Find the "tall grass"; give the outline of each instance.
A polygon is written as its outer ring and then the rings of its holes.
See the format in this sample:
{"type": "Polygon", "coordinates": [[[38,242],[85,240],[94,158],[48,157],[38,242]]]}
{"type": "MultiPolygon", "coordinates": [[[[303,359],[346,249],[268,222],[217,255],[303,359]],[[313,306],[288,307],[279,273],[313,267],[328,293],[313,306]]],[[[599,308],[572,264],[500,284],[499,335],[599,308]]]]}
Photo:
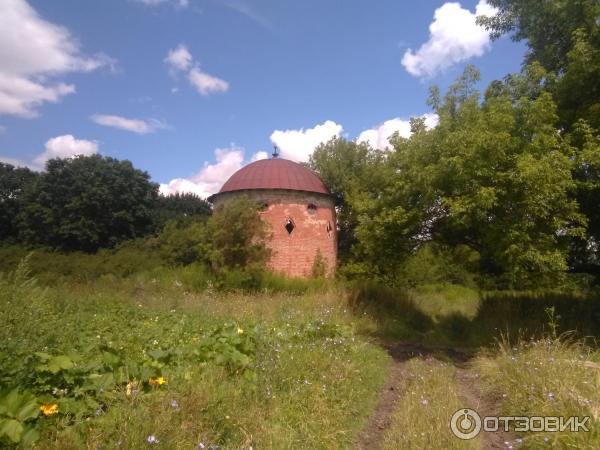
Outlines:
{"type": "Polygon", "coordinates": [[[562,331],[571,330],[579,338],[600,338],[600,296],[599,292],[579,293],[570,293],[551,291],[500,291],[479,293],[469,288],[453,285],[428,285],[413,289],[390,288],[373,283],[353,283],[347,290],[348,303],[358,315],[369,315],[377,326],[369,331],[383,338],[417,340],[432,344],[465,347],[478,347],[492,344],[503,334],[509,339],[515,340],[524,335],[534,338],[539,338],[549,331],[545,309],[552,306],[559,318],[558,325],[562,331]]]}
{"type": "Polygon", "coordinates": [[[465,401],[460,395],[458,386],[455,380],[456,371],[452,364],[432,359],[424,359],[414,358],[407,363],[405,372],[406,378],[400,403],[392,419],[389,430],[385,433],[382,445],[382,450],[408,449],[478,449],[481,445],[480,438],[470,441],[461,441],[453,435],[448,424],[454,412],[465,406],[465,401]]]}
{"type": "Polygon", "coordinates": [[[373,318],[375,325],[370,331],[380,337],[387,339],[418,339],[423,337],[433,324],[433,320],[416,306],[408,291],[394,289],[374,283],[362,282],[353,284],[347,291],[347,302],[354,312],[359,315],[367,315],[373,318]]]}
{"type": "MultiPolygon", "coordinates": [[[[154,436],[163,448],[185,449],[214,444],[224,449],[255,448],[349,448],[374,406],[390,360],[383,350],[354,333],[353,317],[335,292],[312,293],[246,294],[205,289],[200,292],[187,292],[183,283],[164,286],[172,282],[134,278],[65,284],[41,288],[27,274],[24,266],[14,274],[0,278],[0,319],[3,324],[0,342],[0,379],[3,385],[33,392],[39,402],[59,404],[58,415],[34,419],[41,433],[37,449],[120,448],[146,448],[148,436],[154,436]],[[101,362],[108,352],[119,357],[125,367],[137,367],[137,373],[158,373],[167,380],[162,387],[149,386],[146,378],[129,379],[144,389],[135,395],[127,395],[126,383],[101,362]],[[69,359],[75,366],[59,368],[57,373],[40,372],[40,353],[69,359]],[[242,358],[227,343],[239,336],[251,336],[256,348],[242,358]],[[87,382],[109,376],[111,383],[91,391],[87,382]],[[214,342],[208,357],[204,357],[203,342],[214,342]],[[240,358],[241,369],[231,370],[229,366],[240,358]],[[217,330],[229,330],[211,338],[217,330]]],[[[0,435],[0,446],[9,444],[0,435]]]]}
{"type": "Polygon", "coordinates": [[[515,338],[520,333],[540,337],[545,332],[549,332],[546,311],[549,307],[554,309],[558,321],[558,325],[562,331],[573,331],[578,337],[597,336],[600,331],[600,292],[596,291],[585,293],[580,293],[553,291],[498,291],[484,293],[481,304],[474,321],[476,326],[481,329],[493,327],[515,338]]]}
{"type": "Polygon", "coordinates": [[[188,292],[201,292],[207,290],[217,290],[225,292],[268,292],[272,293],[285,292],[297,295],[318,292],[331,288],[335,283],[323,277],[311,278],[290,278],[263,270],[248,270],[234,269],[224,270],[214,273],[207,265],[200,263],[184,265],[169,266],[152,245],[152,240],[129,241],[116,249],[102,250],[95,254],[79,253],[64,253],[43,249],[28,250],[20,246],[0,246],[0,272],[10,272],[24,257],[28,258],[28,269],[41,285],[56,286],[61,284],[68,285],[89,283],[101,286],[107,284],[118,284],[126,288],[129,283],[141,285],[150,283],[167,291],[173,287],[182,288],[188,292]]]}
{"type": "Polygon", "coordinates": [[[597,449],[600,444],[600,366],[589,361],[593,350],[567,335],[555,338],[547,336],[539,340],[521,340],[514,344],[506,340],[500,341],[496,354],[491,357],[481,357],[476,360],[475,367],[481,374],[481,380],[488,395],[501,399],[501,413],[506,416],[533,416],[592,417],[588,423],[589,432],[531,432],[520,436],[522,448],[562,448],[597,449]]]}

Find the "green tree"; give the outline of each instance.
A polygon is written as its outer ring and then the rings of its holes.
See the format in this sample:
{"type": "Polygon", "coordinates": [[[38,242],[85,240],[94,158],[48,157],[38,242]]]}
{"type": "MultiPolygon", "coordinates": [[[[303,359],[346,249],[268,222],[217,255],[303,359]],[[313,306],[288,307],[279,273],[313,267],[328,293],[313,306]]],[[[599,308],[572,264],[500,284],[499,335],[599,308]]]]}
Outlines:
{"type": "Polygon", "coordinates": [[[211,206],[207,201],[192,193],[178,193],[167,196],[158,195],[155,208],[155,226],[157,230],[162,229],[168,222],[173,220],[185,222],[196,221],[199,219],[204,220],[208,219],[212,212],[211,206]]]}
{"type": "Polygon", "coordinates": [[[600,26],[596,26],[595,33],[596,37],[592,39],[584,29],[579,29],[574,32],[572,39],[572,47],[567,55],[567,65],[561,72],[557,82],[552,90],[559,109],[560,125],[567,131],[572,131],[573,125],[580,120],[584,120],[594,129],[597,135],[600,128],[600,75],[600,26]]]}
{"type": "Polygon", "coordinates": [[[270,251],[266,244],[270,234],[267,224],[262,220],[257,210],[257,205],[246,197],[241,197],[220,205],[206,222],[202,217],[183,221],[170,220],[158,237],[161,254],[170,264],[183,265],[195,263],[203,263],[210,267],[216,272],[232,269],[244,271],[262,270],[270,255],[270,251]]]}
{"type": "Polygon", "coordinates": [[[170,220],[163,229],[158,238],[162,257],[171,264],[176,265],[186,265],[198,262],[203,263],[210,267],[211,262],[210,260],[212,251],[211,238],[205,221],[189,221],[179,222],[175,220],[170,220]]]}
{"type": "Polygon", "coordinates": [[[256,204],[245,196],[229,201],[219,206],[209,220],[207,224],[211,247],[211,262],[215,270],[228,269],[260,269],[264,267],[271,253],[266,243],[270,235],[267,223],[263,221],[258,213],[256,204]]]}
{"type": "Polygon", "coordinates": [[[574,271],[594,274],[600,282],[600,135],[584,120],[580,120],[575,125],[572,132],[567,136],[574,149],[574,178],[576,182],[575,198],[587,220],[587,233],[583,236],[578,236],[572,241],[571,264],[574,271]]]}
{"type": "Polygon", "coordinates": [[[529,49],[525,59],[525,66],[538,61],[544,69],[556,76],[555,82],[547,87],[553,94],[558,107],[559,124],[562,131],[570,131],[572,126],[580,119],[584,119],[596,130],[600,129],[600,59],[600,3],[596,0],[552,0],[542,1],[520,0],[489,0],[490,4],[498,9],[498,13],[490,17],[478,17],[478,22],[483,25],[490,31],[493,38],[497,38],[506,33],[512,33],[513,40],[526,40],[529,49]]]}
{"type": "MultiPolygon", "coordinates": [[[[499,277],[509,286],[522,286],[526,283],[551,282],[562,275],[567,268],[567,236],[582,236],[585,218],[578,213],[577,204],[568,194],[574,189],[572,147],[556,130],[556,108],[550,94],[542,91],[536,99],[528,95],[517,98],[511,97],[511,84],[493,85],[483,101],[475,88],[479,73],[470,66],[441,100],[435,93],[431,101],[440,117],[439,126],[427,132],[422,121],[413,120],[413,135],[408,139],[395,139],[395,151],[389,155],[388,162],[392,168],[389,184],[376,199],[363,204],[357,229],[360,245],[376,271],[391,278],[401,267],[403,258],[415,253],[426,241],[451,246],[464,245],[480,253],[481,271],[499,277]]],[[[534,78],[527,83],[536,84],[534,78]]]]}
{"type": "Polygon", "coordinates": [[[0,162],[0,241],[13,240],[17,238],[18,234],[16,219],[20,211],[22,202],[21,202],[24,191],[35,181],[38,174],[26,168],[14,167],[14,166],[0,162]]]}
{"type": "Polygon", "coordinates": [[[598,48],[599,44],[598,27],[598,18],[600,14],[600,3],[596,0],[487,0],[490,5],[497,8],[498,12],[493,16],[481,16],[477,18],[478,22],[491,32],[492,38],[496,39],[504,34],[511,33],[514,41],[527,40],[529,51],[526,57],[525,64],[538,60],[546,70],[555,72],[564,71],[569,63],[569,54],[573,47],[574,34],[580,29],[593,39],[594,47],[598,48]]]}
{"type": "Polygon", "coordinates": [[[341,261],[347,261],[351,256],[351,252],[356,241],[356,230],[358,219],[355,205],[361,202],[364,197],[376,196],[383,183],[384,175],[381,170],[384,169],[383,159],[383,153],[372,149],[365,143],[358,143],[337,137],[318,146],[310,157],[309,167],[317,173],[324,182],[335,199],[337,215],[338,235],[338,244],[341,261]]]}
{"type": "Polygon", "coordinates": [[[18,217],[20,238],[26,243],[46,245],[57,249],[93,252],[100,248],[111,247],[119,242],[146,234],[152,230],[152,215],[157,196],[158,186],[150,181],[149,175],[145,172],[135,169],[129,161],[120,161],[113,158],[94,155],[62,159],[51,159],[46,164],[46,169],[23,195],[23,207],[18,217]]]}

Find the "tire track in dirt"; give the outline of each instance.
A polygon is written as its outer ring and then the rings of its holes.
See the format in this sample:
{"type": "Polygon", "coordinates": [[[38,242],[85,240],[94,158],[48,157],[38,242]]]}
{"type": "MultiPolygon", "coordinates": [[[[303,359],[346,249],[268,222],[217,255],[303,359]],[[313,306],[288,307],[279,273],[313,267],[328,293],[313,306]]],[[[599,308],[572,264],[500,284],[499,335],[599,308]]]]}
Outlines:
{"type": "MultiPolygon", "coordinates": [[[[476,411],[482,419],[486,416],[498,416],[500,412],[501,403],[500,399],[495,399],[483,395],[477,375],[469,372],[464,363],[456,365],[456,378],[459,389],[461,395],[466,401],[465,407],[470,408],[476,411]]],[[[514,442],[517,437],[514,433],[502,431],[494,432],[486,432],[482,431],[480,434],[484,449],[505,449],[509,446],[506,443],[514,442]]]]}
{"type": "MultiPolygon", "coordinates": [[[[385,346],[388,352],[393,359],[392,365],[386,381],[380,395],[377,405],[371,416],[367,425],[360,434],[356,443],[356,449],[361,450],[373,450],[379,448],[382,439],[391,422],[392,416],[398,405],[405,387],[406,378],[406,361],[416,357],[423,357],[432,353],[432,349],[427,348],[418,344],[404,343],[395,343],[385,346]]],[[[452,353],[452,349],[446,349],[452,353]]]]}
{"type": "Polygon", "coordinates": [[[392,416],[398,404],[404,388],[406,379],[405,362],[394,360],[384,386],[382,390],[376,407],[371,416],[367,425],[360,434],[357,440],[356,449],[361,450],[371,450],[379,448],[381,440],[386,430],[390,425],[392,416]]]}
{"type": "MultiPolygon", "coordinates": [[[[393,360],[388,377],[381,392],[377,405],[366,426],[357,438],[355,448],[359,450],[374,450],[379,448],[385,432],[390,426],[393,413],[399,404],[406,385],[406,361],[416,357],[432,357],[451,361],[456,369],[456,381],[460,394],[465,400],[465,406],[478,412],[481,417],[498,415],[500,408],[500,400],[485,397],[480,389],[478,377],[470,372],[468,362],[474,357],[474,353],[456,348],[429,347],[419,344],[398,342],[385,346],[393,360]]],[[[482,444],[484,449],[503,449],[507,448],[506,442],[514,441],[516,437],[513,433],[501,431],[494,433],[481,433],[482,444]]]]}

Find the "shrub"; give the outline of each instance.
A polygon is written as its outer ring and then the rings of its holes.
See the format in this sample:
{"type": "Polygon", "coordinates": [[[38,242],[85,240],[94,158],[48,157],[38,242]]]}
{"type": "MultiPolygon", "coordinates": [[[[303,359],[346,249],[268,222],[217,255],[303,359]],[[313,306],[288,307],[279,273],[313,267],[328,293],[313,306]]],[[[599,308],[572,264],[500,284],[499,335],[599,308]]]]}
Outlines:
{"type": "Polygon", "coordinates": [[[217,208],[208,223],[208,228],[212,247],[211,262],[216,271],[225,268],[248,269],[263,268],[270,255],[270,249],[267,248],[266,243],[270,233],[267,224],[261,218],[256,209],[256,204],[246,197],[241,197],[230,201],[217,208]]]}
{"type": "Polygon", "coordinates": [[[185,265],[200,262],[208,263],[210,259],[210,249],[209,242],[210,236],[205,223],[197,221],[183,225],[175,221],[169,221],[159,236],[158,240],[160,244],[160,252],[162,257],[169,263],[173,265],[185,265]]]}
{"type": "Polygon", "coordinates": [[[234,268],[222,268],[217,275],[217,287],[222,290],[229,291],[255,291],[261,288],[262,271],[258,270],[253,270],[234,268]]]}
{"type": "Polygon", "coordinates": [[[19,261],[29,254],[27,261],[28,271],[43,284],[55,284],[66,279],[81,281],[92,281],[108,275],[119,277],[126,277],[140,272],[149,271],[162,266],[163,262],[152,240],[142,239],[126,241],[114,249],[105,249],[93,254],[78,252],[65,253],[45,248],[38,248],[32,251],[26,249],[20,246],[8,246],[0,247],[0,271],[8,272],[18,265],[19,261]]]}
{"type": "Polygon", "coordinates": [[[430,243],[424,245],[414,254],[406,259],[401,265],[393,284],[412,287],[427,284],[460,284],[468,286],[474,286],[474,273],[479,260],[479,254],[465,246],[460,245],[453,248],[448,248],[430,243]]]}
{"type": "Polygon", "coordinates": [[[326,262],[321,253],[320,249],[317,249],[314,261],[311,270],[311,276],[314,278],[318,278],[326,276],[327,267],[326,262]]]}

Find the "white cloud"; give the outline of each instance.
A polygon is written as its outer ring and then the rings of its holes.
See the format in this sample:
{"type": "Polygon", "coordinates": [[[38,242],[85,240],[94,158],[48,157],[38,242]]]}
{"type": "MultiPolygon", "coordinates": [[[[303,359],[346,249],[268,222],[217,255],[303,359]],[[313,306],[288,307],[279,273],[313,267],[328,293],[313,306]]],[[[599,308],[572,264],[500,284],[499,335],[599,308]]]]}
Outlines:
{"type": "Polygon", "coordinates": [[[165,123],[156,119],[131,119],[115,115],[106,115],[96,114],[90,117],[95,123],[105,126],[112,127],[140,134],[147,134],[156,132],[157,130],[164,129],[168,127],[165,123]]]}
{"type": "MultiPolygon", "coordinates": [[[[396,117],[393,119],[387,120],[377,127],[366,130],[359,134],[356,140],[359,143],[366,142],[373,148],[381,150],[384,150],[390,146],[389,138],[396,132],[401,136],[407,138],[411,136],[410,127],[410,121],[396,117]]],[[[437,126],[439,119],[438,115],[433,113],[428,113],[421,116],[425,121],[425,126],[428,128],[433,128],[437,126]]]]}
{"type": "Polygon", "coordinates": [[[281,150],[281,156],[288,159],[296,161],[308,161],[309,157],[317,146],[322,143],[328,141],[333,137],[337,137],[341,135],[343,127],[331,120],[327,120],[322,124],[317,125],[313,128],[296,130],[275,130],[271,135],[270,140],[281,150]]]}
{"type": "Polygon", "coordinates": [[[383,150],[389,146],[389,139],[393,133],[398,132],[401,137],[410,137],[410,125],[409,121],[398,118],[395,118],[387,121],[375,128],[366,130],[360,133],[359,137],[357,138],[357,142],[360,143],[367,142],[371,148],[383,150]]]}
{"type": "MultiPolygon", "coordinates": [[[[232,145],[228,148],[215,149],[215,156],[216,162],[212,164],[205,162],[203,168],[196,174],[188,178],[177,178],[160,185],[160,192],[165,195],[188,192],[205,198],[219,191],[221,187],[230,176],[245,165],[245,153],[243,148],[232,145]]],[[[283,131],[277,130],[272,133],[271,140],[280,149],[282,157],[296,161],[307,161],[310,155],[318,145],[342,134],[343,126],[329,120],[310,129],[290,130],[283,131]]],[[[393,119],[386,122],[378,128],[361,133],[358,140],[367,140],[371,143],[371,137],[375,143],[385,143],[386,147],[388,142],[381,139],[387,138],[398,129],[407,130],[400,132],[404,136],[410,136],[410,122],[399,119],[393,119]]],[[[437,126],[438,118],[436,114],[424,114],[425,124],[430,128],[437,126]]],[[[260,150],[251,155],[249,162],[269,158],[268,152],[260,150]]]]}
{"type": "Polygon", "coordinates": [[[50,159],[57,158],[69,158],[78,155],[89,156],[98,153],[99,149],[98,142],[81,139],[77,139],[72,135],[68,134],[49,139],[45,144],[45,150],[36,156],[29,162],[8,157],[0,156],[0,160],[16,166],[28,167],[34,170],[43,170],[46,162],[50,159]]]}
{"type": "Polygon", "coordinates": [[[488,31],[476,24],[476,17],[480,15],[494,15],[497,11],[484,0],[480,0],[476,7],[475,14],[461,7],[460,3],[449,2],[445,3],[435,11],[433,22],[429,25],[430,35],[429,40],[415,52],[411,49],[407,50],[402,59],[402,64],[411,75],[424,78],[431,77],[445,70],[451,66],[475,56],[482,56],[490,47],[490,39],[488,31]]]}
{"type": "Polygon", "coordinates": [[[215,150],[216,163],[212,164],[205,162],[204,166],[199,172],[188,179],[180,178],[173,179],[168,183],[160,184],[160,192],[164,195],[170,195],[178,192],[183,193],[193,193],[203,198],[205,198],[218,191],[226,180],[243,166],[244,158],[244,149],[236,146],[232,146],[228,148],[220,148],[215,150]]]}
{"type": "Polygon", "coordinates": [[[185,45],[181,44],[178,47],[169,51],[167,56],[164,61],[169,65],[170,65],[173,70],[184,71],[188,70],[191,67],[193,59],[192,56],[185,45]]]}
{"type": "Polygon", "coordinates": [[[251,162],[253,162],[264,159],[268,159],[268,153],[264,151],[259,151],[255,153],[254,153],[251,158],[251,162]]]}
{"type": "Polygon", "coordinates": [[[42,169],[47,160],[55,158],[69,158],[78,155],[89,156],[98,153],[98,144],[96,141],[92,141],[74,138],[74,136],[68,134],[49,139],[45,145],[45,151],[33,159],[32,167],[42,169]]]}
{"type": "Polygon", "coordinates": [[[16,167],[27,167],[30,165],[21,160],[9,157],[7,157],[0,155],[0,162],[4,163],[9,164],[16,167]]]}
{"type": "MultiPolygon", "coordinates": [[[[384,150],[390,146],[389,139],[396,131],[401,137],[408,138],[411,134],[410,121],[397,118],[388,120],[375,128],[366,130],[360,133],[357,139],[358,144],[365,142],[375,149],[384,150]]],[[[428,129],[433,128],[438,125],[439,117],[434,113],[428,113],[421,116],[419,116],[425,119],[425,124],[428,129]]]]}
{"type": "MultiPolygon", "coordinates": [[[[229,89],[229,82],[209,74],[201,70],[200,64],[194,60],[191,54],[185,45],[181,44],[174,49],[170,49],[164,61],[169,67],[170,74],[174,75],[178,72],[186,72],[189,83],[202,95],[209,95],[210,93],[225,92],[229,89]]],[[[174,94],[178,91],[176,87],[171,89],[174,94]]]]}
{"type": "Polygon", "coordinates": [[[188,79],[201,95],[207,95],[213,92],[226,92],[229,88],[228,82],[216,77],[210,75],[201,71],[198,65],[190,71],[188,75],[188,79]]]}
{"type": "Polygon", "coordinates": [[[439,123],[439,116],[435,113],[426,113],[421,116],[421,117],[425,119],[425,125],[428,129],[435,128],[439,123]]]}
{"type": "Polygon", "coordinates": [[[91,57],[87,57],[81,54],[79,45],[66,28],[46,21],[24,0],[1,0],[0,8],[0,114],[8,114],[28,118],[36,116],[38,107],[47,102],[56,103],[64,96],[75,92],[75,85],[49,81],[53,77],[71,72],[90,72],[102,66],[114,64],[114,60],[102,54],[91,57]]]}

